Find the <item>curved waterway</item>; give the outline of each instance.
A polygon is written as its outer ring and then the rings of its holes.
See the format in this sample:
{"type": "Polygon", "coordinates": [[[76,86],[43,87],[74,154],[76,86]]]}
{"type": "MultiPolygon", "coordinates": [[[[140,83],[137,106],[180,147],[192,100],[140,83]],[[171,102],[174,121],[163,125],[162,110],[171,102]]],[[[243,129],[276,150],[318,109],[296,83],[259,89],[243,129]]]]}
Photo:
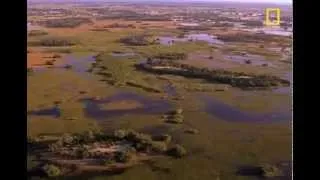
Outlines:
{"type": "Polygon", "coordinates": [[[74,55],[70,54],[71,55],[66,55],[60,60],[58,60],[62,62],[60,62],[51,66],[41,66],[33,67],[33,70],[37,72],[39,72],[52,69],[59,69],[64,68],[67,66],[65,65],[70,65],[72,70],[75,72],[81,73],[85,73],[89,67],[91,63],[92,63],[95,61],[95,57],[93,55],[83,56],[78,57],[74,55]]]}

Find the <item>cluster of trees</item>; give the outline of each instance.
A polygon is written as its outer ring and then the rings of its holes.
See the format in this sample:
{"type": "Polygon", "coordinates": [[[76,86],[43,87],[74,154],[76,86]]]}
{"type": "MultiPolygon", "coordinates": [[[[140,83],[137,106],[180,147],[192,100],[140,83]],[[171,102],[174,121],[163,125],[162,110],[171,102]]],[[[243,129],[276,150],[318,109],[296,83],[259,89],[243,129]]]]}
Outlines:
{"type": "MultiPolygon", "coordinates": [[[[133,130],[119,129],[110,134],[100,132],[96,132],[88,131],[84,133],[78,134],[65,134],[55,142],[49,145],[49,150],[63,157],[70,158],[74,158],[78,159],[87,158],[104,159],[112,157],[115,162],[128,162],[123,160],[128,159],[137,151],[141,152],[154,153],[167,153],[172,149],[167,147],[171,141],[172,137],[166,134],[153,136],[135,131],[133,130]],[[120,152],[116,152],[116,153],[110,156],[110,154],[101,152],[95,152],[89,151],[90,145],[91,144],[102,142],[109,144],[113,144],[117,142],[123,141],[124,140],[133,145],[132,147],[120,152]]],[[[38,141],[33,139],[28,139],[29,146],[39,145],[38,141]]]]}
{"type": "Polygon", "coordinates": [[[37,41],[28,42],[28,45],[35,46],[46,46],[50,47],[61,46],[72,46],[77,44],[78,43],[74,40],[68,38],[54,37],[46,37],[48,38],[43,38],[37,41]]]}
{"type": "Polygon", "coordinates": [[[120,42],[128,45],[137,46],[144,46],[149,45],[154,43],[149,40],[147,35],[134,35],[132,36],[128,36],[120,39],[120,42]]]}
{"type": "Polygon", "coordinates": [[[240,72],[234,72],[223,70],[216,69],[200,68],[184,64],[177,63],[172,61],[153,61],[151,60],[146,63],[142,64],[137,64],[135,68],[139,69],[159,74],[170,74],[179,75],[192,78],[201,78],[213,82],[221,83],[225,84],[229,84],[236,87],[245,88],[252,87],[261,88],[282,85],[287,85],[285,86],[291,85],[289,81],[279,78],[275,76],[261,75],[257,75],[248,73],[240,72]],[[165,67],[175,67],[173,68],[155,68],[160,66],[165,67]]]}
{"type": "Polygon", "coordinates": [[[141,14],[134,12],[129,11],[131,12],[122,13],[112,14],[101,16],[97,18],[98,20],[113,19],[121,19],[129,21],[169,21],[171,20],[169,16],[165,15],[155,15],[141,14]]]}
{"type": "Polygon", "coordinates": [[[206,31],[211,29],[211,27],[207,26],[181,26],[177,27],[178,30],[187,31],[206,31]]]}
{"type": "Polygon", "coordinates": [[[77,27],[83,24],[85,24],[92,23],[91,19],[87,18],[77,17],[73,17],[71,18],[53,19],[51,19],[40,22],[40,25],[43,25],[50,28],[72,28],[77,27]]]}
{"type": "Polygon", "coordinates": [[[257,34],[250,34],[239,33],[235,34],[227,34],[218,36],[218,39],[223,41],[230,42],[257,42],[255,43],[264,42],[281,41],[281,38],[277,37],[273,36],[275,35],[270,35],[261,33],[257,34]]]}

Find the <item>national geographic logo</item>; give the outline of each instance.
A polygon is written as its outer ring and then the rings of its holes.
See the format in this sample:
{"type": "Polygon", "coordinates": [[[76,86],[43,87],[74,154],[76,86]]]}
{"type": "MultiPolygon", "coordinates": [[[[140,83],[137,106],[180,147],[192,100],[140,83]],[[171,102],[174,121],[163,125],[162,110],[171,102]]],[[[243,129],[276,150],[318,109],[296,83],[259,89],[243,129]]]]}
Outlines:
{"type": "Polygon", "coordinates": [[[279,26],[280,24],[280,15],[281,11],[280,8],[266,8],[265,13],[265,25],[268,26],[279,26]]]}

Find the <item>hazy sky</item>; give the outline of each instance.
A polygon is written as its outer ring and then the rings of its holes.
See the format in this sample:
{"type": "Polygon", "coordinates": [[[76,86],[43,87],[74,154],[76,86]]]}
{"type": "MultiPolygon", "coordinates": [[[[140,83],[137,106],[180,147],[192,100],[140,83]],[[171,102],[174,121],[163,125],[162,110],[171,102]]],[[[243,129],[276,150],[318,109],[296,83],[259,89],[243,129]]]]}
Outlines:
{"type": "MultiPolygon", "coordinates": [[[[186,2],[190,1],[195,2],[235,2],[244,3],[248,2],[255,3],[271,3],[288,4],[292,4],[292,1],[294,0],[118,0],[122,2],[128,1],[126,2],[135,1],[145,1],[154,2],[158,1],[171,2],[186,2]]],[[[35,1],[39,2],[44,1],[44,2],[67,1],[73,1],[71,0],[27,0],[30,2],[35,1]]],[[[77,0],[80,1],[96,1],[101,2],[105,1],[106,2],[111,1],[116,2],[116,0],[77,0]]]]}

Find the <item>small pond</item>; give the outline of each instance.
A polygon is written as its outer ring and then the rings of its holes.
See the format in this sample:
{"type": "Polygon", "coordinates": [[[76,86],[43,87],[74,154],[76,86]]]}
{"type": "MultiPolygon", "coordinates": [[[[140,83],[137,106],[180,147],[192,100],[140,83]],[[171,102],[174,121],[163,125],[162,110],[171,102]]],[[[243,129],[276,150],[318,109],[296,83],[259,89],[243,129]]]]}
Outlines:
{"type": "Polygon", "coordinates": [[[123,92],[112,96],[97,100],[93,99],[83,99],[82,101],[84,105],[84,109],[85,113],[86,116],[92,118],[99,120],[100,119],[104,119],[131,114],[161,114],[173,109],[170,103],[163,100],[158,100],[149,98],[135,93],[129,92],[123,92]],[[142,106],[136,108],[130,109],[110,109],[110,110],[101,108],[101,105],[114,102],[121,101],[123,100],[130,100],[135,101],[141,104],[142,106]]]}
{"type": "Polygon", "coordinates": [[[175,42],[179,42],[196,41],[202,41],[206,42],[211,45],[216,44],[223,44],[223,41],[218,40],[216,36],[213,36],[208,34],[202,33],[198,33],[200,34],[188,34],[183,37],[173,37],[169,36],[159,37],[159,43],[163,45],[171,45],[175,43],[175,42]]]}

